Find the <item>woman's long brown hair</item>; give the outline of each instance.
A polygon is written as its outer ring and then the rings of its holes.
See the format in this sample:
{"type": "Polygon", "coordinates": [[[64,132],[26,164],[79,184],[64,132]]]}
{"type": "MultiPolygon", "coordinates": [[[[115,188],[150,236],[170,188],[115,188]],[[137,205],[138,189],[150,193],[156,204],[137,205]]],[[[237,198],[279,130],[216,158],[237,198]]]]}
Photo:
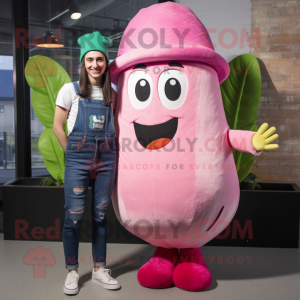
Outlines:
{"type": "MultiPolygon", "coordinates": [[[[104,55],[106,63],[106,68],[104,73],[102,74],[99,87],[102,88],[103,98],[103,100],[106,106],[109,106],[112,102],[111,84],[110,75],[109,71],[108,64],[106,57],[104,55]]],[[[91,95],[88,85],[90,84],[89,80],[88,75],[85,68],[85,54],[82,60],[81,67],[81,69],[79,79],[80,93],[79,95],[84,98],[89,98],[91,95]]]]}

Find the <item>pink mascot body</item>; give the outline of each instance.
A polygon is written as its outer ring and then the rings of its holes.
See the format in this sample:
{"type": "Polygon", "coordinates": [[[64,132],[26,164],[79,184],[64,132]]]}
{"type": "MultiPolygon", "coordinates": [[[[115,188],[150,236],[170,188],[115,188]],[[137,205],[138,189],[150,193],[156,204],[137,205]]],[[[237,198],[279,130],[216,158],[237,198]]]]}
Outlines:
{"type": "Polygon", "coordinates": [[[258,155],[250,140],[256,132],[230,130],[225,117],[220,88],[220,84],[228,77],[230,70],[226,61],[215,51],[206,28],[188,7],[169,2],[161,4],[157,4],[141,10],[131,21],[123,34],[117,58],[110,66],[112,82],[118,86],[118,95],[115,110],[115,124],[119,146],[117,176],[113,193],[113,204],[118,220],[128,230],[157,248],[151,260],[141,267],[138,273],[138,280],[141,285],[153,288],[161,288],[169,286],[173,283],[178,287],[188,290],[205,290],[211,285],[211,276],[199,248],[223,231],[234,217],[239,201],[239,182],[231,148],[258,155]]]}

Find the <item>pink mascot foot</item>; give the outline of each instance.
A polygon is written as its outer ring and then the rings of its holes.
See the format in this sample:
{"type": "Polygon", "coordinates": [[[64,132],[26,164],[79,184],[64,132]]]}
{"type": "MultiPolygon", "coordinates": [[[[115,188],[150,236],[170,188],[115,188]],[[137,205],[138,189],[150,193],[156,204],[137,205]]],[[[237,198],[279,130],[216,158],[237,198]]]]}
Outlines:
{"type": "Polygon", "coordinates": [[[212,279],[209,270],[201,253],[199,248],[180,248],[180,253],[177,265],[174,272],[174,284],[178,287],[185,290],[194,291],[199,291],[207,289],[210,287],[212,279]]]}
{"type": "Polygon", "coordinates": [[[138,281],[142,286],[150,288],[164,288],[168,287],[173,284],[173,275],[175,267],[175,263],[178,258],[178,249],[176,248],[168,249],[160,247],[157,247],[155,252],[151,259],[140,268],[138,272],[137,277],[138,281]]]}

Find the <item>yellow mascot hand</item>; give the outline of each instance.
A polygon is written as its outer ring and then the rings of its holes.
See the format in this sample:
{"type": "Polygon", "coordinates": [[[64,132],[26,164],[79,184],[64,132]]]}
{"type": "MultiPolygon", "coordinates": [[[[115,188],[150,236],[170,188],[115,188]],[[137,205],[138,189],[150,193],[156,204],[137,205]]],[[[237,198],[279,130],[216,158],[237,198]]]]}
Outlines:
{"type": "Polygon", "coordinates": [[[266,132],[267,127],[268,129],[268,125],[267,123],[263,123],[258,130],[257,133],[254,134],[252,138],[252,144],[256,150],[257,151],[278,149],[280,145],[276,144],[268,144],[270,143],[279,137],[278,134],[271,135],[276,131],[276,128],[274,127],[269,128],[266,132]]]}

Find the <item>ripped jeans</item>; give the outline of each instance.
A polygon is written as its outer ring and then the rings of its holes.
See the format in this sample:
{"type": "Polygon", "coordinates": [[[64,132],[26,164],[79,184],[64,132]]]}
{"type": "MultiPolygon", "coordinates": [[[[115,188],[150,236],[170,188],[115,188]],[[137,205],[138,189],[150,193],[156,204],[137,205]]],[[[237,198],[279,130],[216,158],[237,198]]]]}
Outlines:
{"type": "Polygon", "coordinates": [[[66,160],[64,185],[65,199],[65,217],[63,229],[63,243],[65,258],[65,262],[67,270],[73,270],[78,268],[79,232],[83,217],[89,184],[91,181],[92,193],[91,213],[92,219],[92,254],[95,267],[106,266],[106,246],[107,230],[106,213],[111,200],[111,195],[115,177],[116,167],[116,153],[115,138],[106,138],[104,137],[88,138],[86,144],[83,144],[83,139],[79,139],[69,138],[66,150],[66,160]]]}

